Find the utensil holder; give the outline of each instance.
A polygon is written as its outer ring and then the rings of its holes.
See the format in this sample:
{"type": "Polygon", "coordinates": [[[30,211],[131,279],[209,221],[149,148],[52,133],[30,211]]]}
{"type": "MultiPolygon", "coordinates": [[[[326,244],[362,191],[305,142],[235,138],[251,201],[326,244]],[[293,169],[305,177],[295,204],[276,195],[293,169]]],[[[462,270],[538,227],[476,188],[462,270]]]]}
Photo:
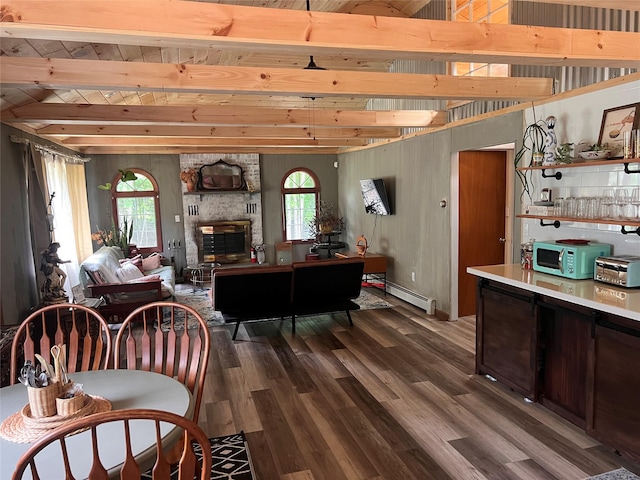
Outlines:
{"type": "Polygon", "coordinates": [[[56,381],[46,387],[36,388],[27,386],[27,389],[31,415],[36,418],[43,417],[49,417],[56,414],[56,399],[60,391],[60,386],[56,381]]]}
{"type": "Polygon", "coordinates": [[[56,404],[57,414],[60,416],[67,416],[72,414],[78,411],[83,407],[85,402],[85,398],[84,393],[78,393],[69,398],[63,398],[68,393],[63,393],[56,398],[56,404]]]}

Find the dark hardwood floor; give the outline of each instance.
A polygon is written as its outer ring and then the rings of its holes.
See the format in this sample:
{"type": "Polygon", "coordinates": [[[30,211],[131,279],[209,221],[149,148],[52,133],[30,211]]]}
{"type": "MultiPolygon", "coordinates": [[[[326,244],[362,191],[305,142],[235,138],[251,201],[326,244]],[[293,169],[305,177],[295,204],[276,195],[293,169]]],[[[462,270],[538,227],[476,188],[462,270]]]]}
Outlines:
{"type": "Polygon", "coordinates": [[[624,466],[638,474],[640,467],[628,462],[563,419],[490,380],[474,374],[475,319],[471,316],[455,322],[440,321],[390,295],[394,308],[353,312],[354,327],[349,327],[345,314],[325,315],[298,319],[296,336],[291,336],[290,321],[246,324],[241,327],[237,341],[231,341],[232,326],[212,328],[212,351],[199,423],[211,437],[245,431],[258,480],[426,479],[580,479],[624,466]]]}

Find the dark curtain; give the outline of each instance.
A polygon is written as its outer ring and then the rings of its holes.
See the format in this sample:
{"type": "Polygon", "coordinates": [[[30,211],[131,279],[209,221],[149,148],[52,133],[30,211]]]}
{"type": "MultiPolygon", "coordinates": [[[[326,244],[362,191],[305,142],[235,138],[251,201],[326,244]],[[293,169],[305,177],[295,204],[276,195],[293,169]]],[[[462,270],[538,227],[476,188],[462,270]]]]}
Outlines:
{"type": "Polygon", "coordinates": [[[31,245],[36,284],[31,286],[37,292],[38,304],[42,297],[41,287],[45,279],[40,269],[42,252],[48,248],[50,241],[49,229],[47,219],[47,208],[49,201],[49,196],[41,153],[35,149],[31,143],[23,145],[23,159],[25,166],[27,184],[28,206],[28,219],[30,227],[31,245]]]}

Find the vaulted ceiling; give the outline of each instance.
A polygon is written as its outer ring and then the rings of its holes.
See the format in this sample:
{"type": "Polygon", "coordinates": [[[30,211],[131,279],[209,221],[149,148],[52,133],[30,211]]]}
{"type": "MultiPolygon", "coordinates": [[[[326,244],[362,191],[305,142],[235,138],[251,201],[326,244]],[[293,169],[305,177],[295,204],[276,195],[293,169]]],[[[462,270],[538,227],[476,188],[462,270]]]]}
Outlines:
{"type": "MultiPolygon", "coordinates": [[[[5,0],[0,11],[0,45],[1,121],[83,153],[185,153],[190,152],[331,153],[376,139],[398,138],[403,127],[432,128],[446,123],[446,112],[429,110],[373,111],[364,109],[370,98],[537,100],[552,95],[552,79],[539,78],[491,78],[395,73],[388,72],[393,60],[466,61],[520,64],[636,68],[640,67],[640,44],[637,33],[488,24],[469,24],[410,18],[431,0],[387,0],[383,1],[311,0],[309,12],[304,0],[205,1],[155,0],[5,0]],[[323,69],[308,68],[311,59],[323,69]]],[[[597,1],[617,8],[634,0],[597,1]]]]}

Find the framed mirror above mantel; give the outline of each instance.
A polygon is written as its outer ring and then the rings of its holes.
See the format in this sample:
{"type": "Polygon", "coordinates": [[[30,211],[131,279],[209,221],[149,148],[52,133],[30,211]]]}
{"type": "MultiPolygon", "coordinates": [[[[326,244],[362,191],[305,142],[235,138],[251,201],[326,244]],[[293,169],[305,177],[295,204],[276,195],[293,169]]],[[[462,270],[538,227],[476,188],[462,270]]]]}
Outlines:
{"type": "Polygon", "coordinates": [[[222,192],[227,191],[231,192],[246,191],[248,190],[242,167],[220,160],[212,164],[203,165],[199,168],[198,179],[198,193],[205,192],[222,192]]]}

